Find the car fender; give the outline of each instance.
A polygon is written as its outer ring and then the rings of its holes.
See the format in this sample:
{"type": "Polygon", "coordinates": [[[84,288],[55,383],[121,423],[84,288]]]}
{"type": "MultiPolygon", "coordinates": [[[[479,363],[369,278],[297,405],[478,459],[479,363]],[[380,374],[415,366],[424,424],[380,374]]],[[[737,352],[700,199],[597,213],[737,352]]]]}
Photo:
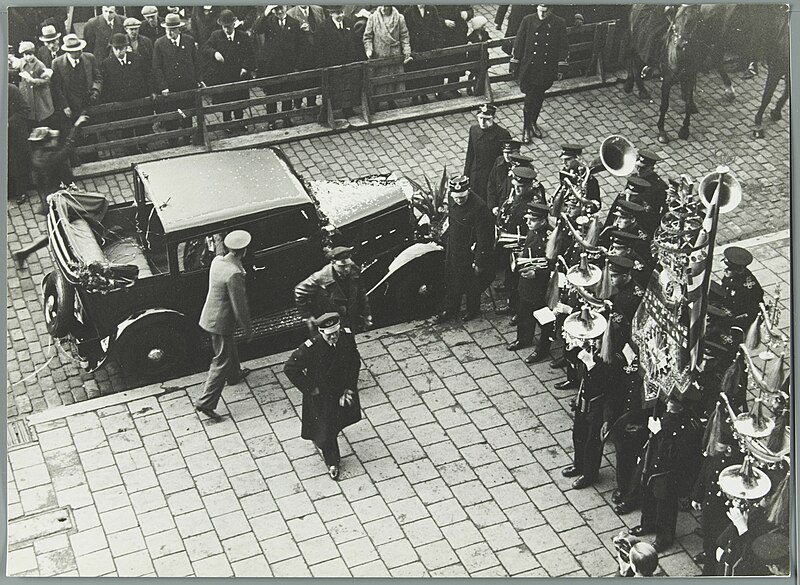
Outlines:
{"type": "Polygon", "coordinates": [[[444,248],[440,245],[433,242],[427,242],[425,243],[415,243],[401,251],[388,266],[387,273],[366,295],[370,295],[392,276],[399,269],[420,257],[431,254],[444,254],[444,248]]]}
{"type": "MultiPolygon", "coordinates": [[[[116,335],[114,336],[114,340],[118,340],[123,335],[124,331],[128,329],[137,322],[155,315],[172,315],[185,320],[186,315],[176,310],[164,308],[154,308],[133,314],[117,325],[116,335]]],[[[106,347],[107,352],[110,347],[106,347]]]]}

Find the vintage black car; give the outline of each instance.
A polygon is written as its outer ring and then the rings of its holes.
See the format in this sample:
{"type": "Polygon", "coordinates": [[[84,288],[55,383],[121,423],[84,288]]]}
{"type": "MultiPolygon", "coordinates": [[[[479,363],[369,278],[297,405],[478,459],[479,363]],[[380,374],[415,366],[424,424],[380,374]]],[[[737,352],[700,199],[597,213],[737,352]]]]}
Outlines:
{"type": "Polygon", "coordinates": [[[65,190],[48,196],[48,224],[50,251],[57,269],[45,276],[42,287],[47,328],[54,337],[68,340],[86,370],[94,371],[113,351],[124,369],[157,379],[177,373],[199,352],[204,336],[197,323],[208,289],[208,268],[226,233],[234,229],[247,229],[253,237],[244,262],[248,272],[248,292],[256,340],[271,354],[301,342],[306,328],[294,304],[294,285],[325,264],[325,245],[352,245],[363,268],[362,277],[367,287],[376,326],[430,315],[443,295],[443,250],[435,243],[414,238],[418,220],[410,203],[418,186],[406,178],[380,175],[352,181],[316,181],[304,183],[280,150],[270,148],[201,154],[133,165],[134,200],[109,207],[100,196],[65,190]]]}

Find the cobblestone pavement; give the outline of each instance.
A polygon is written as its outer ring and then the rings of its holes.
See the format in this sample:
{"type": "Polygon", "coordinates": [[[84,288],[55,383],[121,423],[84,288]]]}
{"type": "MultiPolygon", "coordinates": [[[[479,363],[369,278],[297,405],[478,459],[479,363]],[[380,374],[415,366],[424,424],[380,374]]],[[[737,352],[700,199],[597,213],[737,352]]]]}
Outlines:
{"type": "MultiPolygon", "coordinates": [[[[286,354],[253,360],[248,365],[255,370],[244,383],[225,390],[221,424],[199,419],[191,403],[201,390],[203,374],[40,412],[30,418],[35,440],[11,447],[8,454],[9,575],[152,576],[608,576],[616,570],[611,536],[638,523],[639,513],[617,516],[609,500],[613,484],[613,454],[607,450],[597,485],[574,491],[559,471],[571,458],[569,401],[575,391],[555,391],[552,383],[563,375],[543,363],[530,367],[503,346],[514,334],[507,320],[495,317],[447,327],[407,324],[358,336],[364,365],[359,381],[364,420],[344,431],[341,481],[332,482],[312,444],[299,438],[301,397],[281,372],[286,354]]],[[[787,231],[746,243],[755,256],[753,271],[771,295],[777,282],[788,292],[789,254],[787,231]]],[[[661,555],[660,566],[668,576],[700,574],[691,557],[702,549],[696,512],[680,512],[677,543],[661,555]]],[[[788,333],[788,301],[783,300],[781,328],[788,333]]]]}
{"type": "MultiPolygon", "coordinates": [[[[693,117],[691,141],[674,140],[666,146],[657,143],[654,126],[659,105],[622,92],[619,85],[547,99],[540,122],[546,138],[522,149],[534,158],[549,191],[555,187],[559,143],[578,142],[587,145],[587,159],[593,158],[602,139],[613,133],[623,134],[639,148],[652,148],[665,159],[659,165],[662,176],[690,175],[697,182],[720,162],[727,162],[744,186],[744,198],[739,208],[723,217],[718,241],[723,243],[785,229],[789,226],[789,133],[787,119],[767,126],[767,139],[755,141],[749,138],[749,127],[765,80],[763,75],[753,80],[735,80],[739,98],[732,105],[725,101],[717,75],[701,75],[696,94],[700,114],[693,117]]],[[[134,387],[135,381],[125,380],[113,361],[91,376],[81,371],[64,352],[51,346],[43,321],[39,289],[43,276],[53,268],[45,250],[30,259],[27,270],[15,270],[9,252],[33,241],[42,233],[43,222],[33,215],[30,204],[9,203],[7,306],[8,412],[10,418],[134,387]]],[[[353,177],[396,169],[417,179],[436,181],[445,167],[451,174],[462,170],[467,131],[474,119],[470,113],[453,114],[301,141],[283,147],[299,172],[308,178],[353,177]]],[[[128,199],[132,190],[128,174],[117,174],[83,181],[81,187],[109,195],[116,203],[128,199]]],[[[521,104],[502,106],[497,121],[517,134],[521,124],[521,104]]],[[[623,181],[604,173],[598,177],[606,202],[622,187],[623,181]]],[[[674,137],[680,117],[672,112],[668,118],[668,128],[674,137]]],[[[681,106],[676,91],[673,101],[681,106]]]]}

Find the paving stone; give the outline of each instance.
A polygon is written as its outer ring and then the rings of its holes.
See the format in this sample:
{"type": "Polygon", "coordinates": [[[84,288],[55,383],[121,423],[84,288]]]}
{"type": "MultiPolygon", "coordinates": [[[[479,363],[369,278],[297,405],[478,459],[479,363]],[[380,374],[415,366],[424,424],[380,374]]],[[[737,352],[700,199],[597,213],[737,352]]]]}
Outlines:
{"type": "Polygon", "coordinates": [[[499,564],[499,560],[486,543],[478,543],[456,550],[457,555],[467,570],[470,574],[475,574],[480,571],[495,566],[499,564]]]}
{"type": "Polygon", "coordinates": [[[161,577],[183,577],[194,576],[194,570],[185,551],[175,553],[165,556],[155,560],[153,564],[157,574],[161,577]]]}
{"type": "Polygon", "coordinates": [[[76,562],[78,571],[81,576],[102,576],[115,571],[116,569],[111,553],[107,548],[83,555],[76,555],[76,562]]]}
{"type": "Polygon", "coordinates": [[[580,568],[580,566],[571,552],[566,547],[560,547],[536,555],[537,559],[550,576],[555,577],[561,576],[580,568]]]}
{"type": "Polygon", "coordinates": [[[225,577],[232,576],[233,572],[227,559],[223,553],[215,556],[209,557],[192,563],[193,568],[196,575],[202,577],[225,577]]]}
{"type": "MultiPolygon", "coordinates": [[[[244,559],[236,561],[231,561],[231,566],[235,577],[268,577],[272,576],[272,572],[266,559],[263,555],[258,556],[254,556],[244,559]]],[[[229,554],[229,559],[231,558],[229,554]]]]}

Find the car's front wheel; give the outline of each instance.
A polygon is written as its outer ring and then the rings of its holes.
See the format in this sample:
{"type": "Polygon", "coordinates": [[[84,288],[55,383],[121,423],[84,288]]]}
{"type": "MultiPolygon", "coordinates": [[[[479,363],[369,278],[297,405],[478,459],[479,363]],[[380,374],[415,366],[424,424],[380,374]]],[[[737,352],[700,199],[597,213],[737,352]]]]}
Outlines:
{"type": "Polygon", "coordinates": [[[43,285],[43,296],[45,323],[48,331],[53,337],[58,338],[66,336],[70,331],[75,321],[73,310],[75,301],[74,297],[75,291],[60,272],[56,270],[46,275],[43,285]]]}
{"type": "Polygon", "coordinates": [[[126,373],[147,379],[163,379],[182,372],[189,364],[191,348],[195,345],[190,332],[175,319],[155,319],[143,320],[133,324],[129,330],[125,330],[116,344],[117,358],[126,373]]]}

